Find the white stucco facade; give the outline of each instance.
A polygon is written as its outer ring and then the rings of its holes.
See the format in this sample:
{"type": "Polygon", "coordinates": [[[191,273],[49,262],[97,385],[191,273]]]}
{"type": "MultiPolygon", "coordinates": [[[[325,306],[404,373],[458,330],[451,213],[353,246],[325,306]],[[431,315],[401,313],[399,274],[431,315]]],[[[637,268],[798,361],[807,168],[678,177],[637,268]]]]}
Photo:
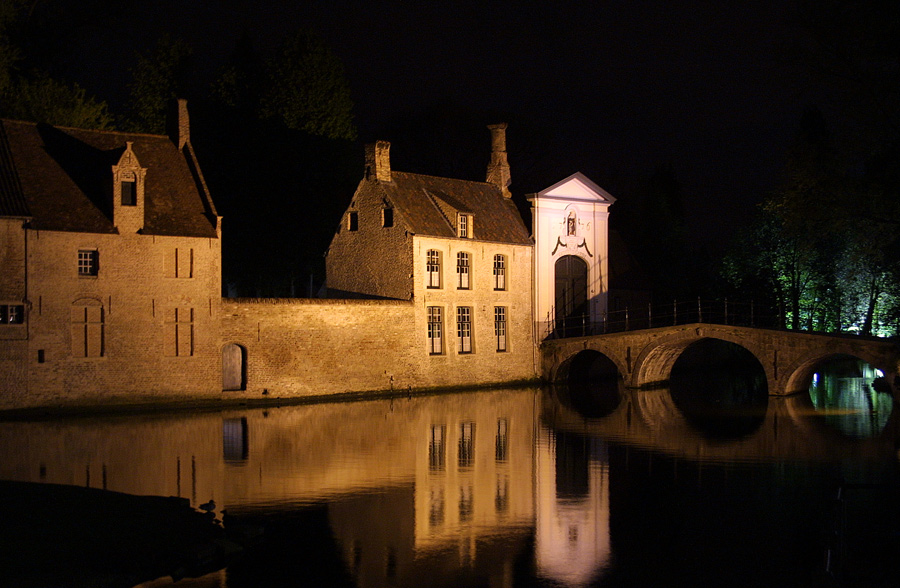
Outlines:
{"type": "Polygon", "coordinates": [[[556,263],[565,256],[573,256],[587,264],[585,313],[592,324],[601,321],[607,309],[609,285],[608,242],[608,225],[609,207],[616,199],[581,173],[576,173],[531,196],[534,243],[534,318],[539,339],[546,336],[554,329],[554,319],[561,311],[557,285],[556,263]]]}

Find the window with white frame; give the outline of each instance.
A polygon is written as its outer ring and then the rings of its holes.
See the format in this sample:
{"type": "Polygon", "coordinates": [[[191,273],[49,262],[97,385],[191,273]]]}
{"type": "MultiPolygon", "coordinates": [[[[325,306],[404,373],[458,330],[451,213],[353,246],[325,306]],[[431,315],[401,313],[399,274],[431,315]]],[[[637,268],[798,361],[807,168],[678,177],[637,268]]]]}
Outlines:
{"type": "Polygon", "coordinates": [[[457,261],[458,289],[470,289],[470,269],[471,265],[470,263],[471,257],[469,253],[463,252],[459,252],[457,255],[457,261]]]}
{"type": "Polygon", "coordinates": [[[494,286],[494,290],[506,290],[506,257],[500,254],[494,255],[493,266],[494,286]]]}
{"type": "Polygon", "coordinates": [[[436,250],[428,250],[426,254],[426,288],[441,288],[441,253],[436,250]]]}
{"type": "Polygon", "coordinates": [[[99,267],[98,251],[84,249],[78,251],[78,276],[97,276],[99,267]]]}
{"type": "Polygon", "coordinates": [[[438,306],[429,306],[427,309],[427,326],[428,350],[430,355],[439,355],[443,353],[442,336],[442,309],[438,306]]]}
{"type": "Polygon", "coordinates": [[[463,354],[472,352],[472,307],[457,307],[457,325],[458,347],[458,353],[463,354]]]}
{"type": "Polygon", "coordinates": [[[507,350],[507,318],[506,307],[498,306],[494,308],[495,322],[495,330],[496,350],[499,352],[503,352],[507,350]]]}
{"type": "Polygon", "coordinates": [[[459,213],[457,217],[457,231],[458,237],[469,239],[473,238],[473,216],[469,214],[459,213]]]}

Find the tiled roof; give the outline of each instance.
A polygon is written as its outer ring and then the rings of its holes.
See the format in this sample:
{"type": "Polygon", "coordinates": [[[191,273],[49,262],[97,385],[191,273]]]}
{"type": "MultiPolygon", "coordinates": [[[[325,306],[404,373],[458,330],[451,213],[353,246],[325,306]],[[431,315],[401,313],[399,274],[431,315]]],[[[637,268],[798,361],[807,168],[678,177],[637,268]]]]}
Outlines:
{"type": "Polygon", "coordinates": [[[364,180],[362,189],[376,189],[397,209],[411,231],[416,234],[440,237],[456,237],[456,211],[474,215],[474,235],[477,240],[517,244],[531,244],[531,238],[512,200],[503,196],[499,188],[492,184],[392,171],[392,182],[376,182],[364,180]]]}
{"type": "Polygon", "coordinates": [[[3,125],[0,125],[0,216],[29,217],[30,213],[21,188],[3,125]]]}
{"type": "Polygon", "coordinates": [[[188,144],[182,152],[165,136],[87,130],[55,127],[49,125],[0,120],[7,154],[0,151],[0,214],[12,215],[18,198],[32,217],[31,225],[34,229],[85,232],[112,233],[116,231],[112,218],[112,166],[118,163],[128,141],[134,142],[132,148],[142,167],[147,168],[145,184],[145,220],[142,232],[146,234],[203,237],[216,237],[216,213],[188,144]],[[15,196],[17,183],[21,197],[15,196]]]}

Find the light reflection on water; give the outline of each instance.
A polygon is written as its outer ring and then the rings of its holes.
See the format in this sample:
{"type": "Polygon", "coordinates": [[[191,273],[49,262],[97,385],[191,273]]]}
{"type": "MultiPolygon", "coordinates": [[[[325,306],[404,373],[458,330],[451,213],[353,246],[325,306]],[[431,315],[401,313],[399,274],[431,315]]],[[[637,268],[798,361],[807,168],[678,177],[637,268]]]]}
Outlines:
{"type": "Polygon", "coordinates": [[[729,404],[710,434],[702,427],[715,417],[704,403],[702,421],[688,414],[668,389],[629,391],[619,389],[600,417],[589,418],[570,407],[571,394],[558,390],[498,390],[446,395],[158,417],[120,417],[0,423],[0,479],[88,486],[131,493],[186,497],[194,507],[212,499],[225,523],[265,530],[261,543],[224,571],[179,584],[193,586],[496,586],[769,585],[812,585],[835,577],[848,582],[863,576],[871,587],[891,568],[881,556],[898,545],[887,541],[862,554],[854,550],[862,535],[856,526],[880,521],[885,538],[896,531],[896,497],[884,503],[873,498],[883,488],[897,488],[896,427],[887,420],[867,439],[833,434],[806,398],[769,399],[762,414],[753,403],[752,429],[731,414],[744,408],[729,404]],[[835,519],[835,498],[838,488],[876,488],[841,508],[860,511],[853,521],[835,519]],[[728,422],[741,425],[741,435],[721,435],[728,422]]]}

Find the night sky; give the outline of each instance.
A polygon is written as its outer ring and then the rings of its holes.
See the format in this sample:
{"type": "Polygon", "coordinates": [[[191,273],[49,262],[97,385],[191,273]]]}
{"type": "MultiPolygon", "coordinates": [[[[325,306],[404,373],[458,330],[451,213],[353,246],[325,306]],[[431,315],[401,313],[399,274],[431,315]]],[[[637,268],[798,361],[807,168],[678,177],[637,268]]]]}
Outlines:
{"type": "MultiPolygon", "coordinates": [[[[706,242],[722,241],[775,184],[804,106],[822,101],[823,87],[811,77],[800,47],[803,37],[785,1],[763,0],[737,3],[708,0],[681,2],[639,0],[574,3],[524,1],[516,2],[267,2],[154,0],[133,2],[97,19],[94,30],[85,30],[72,53],[72,70],[89,90],[115,107],[124,97],[124,85],[136,51],[149,48],[163,31],[190,43],[201,75],[209,74],[244,33],[264,52],[289,33],[303,27],[318,32],[345,64],[352,90],[361,141],[392,140],[392,153],[399,158],[405,146],[392,135],[399,122],[437,104],[492,114],[509,122],[508,140],[514,192],[520,195],[541,189],[579,170],[620,199],[625,199],[660,166],[671,166],[681,184],[691,228],[706,242]]],[[[471,129],[473,140],[486,150],[490,135],[484,128],[471,129]]]]}

